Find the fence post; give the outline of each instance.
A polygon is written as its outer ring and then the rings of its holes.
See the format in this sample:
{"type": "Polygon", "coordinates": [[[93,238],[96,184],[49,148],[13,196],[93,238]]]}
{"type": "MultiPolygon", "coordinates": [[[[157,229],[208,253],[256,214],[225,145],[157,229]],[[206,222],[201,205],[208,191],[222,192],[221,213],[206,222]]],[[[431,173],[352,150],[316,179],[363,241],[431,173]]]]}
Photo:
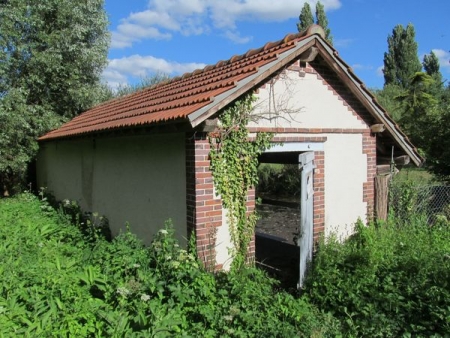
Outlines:
{"type": "Polygon", "coordinates": [[[376,218],[379,220],[387,220],[388,211],[389,189],[389,184],[391,177],[390,173],[387,175],[379,175],[375,177],[375,192],[376,196],[375,198],[376,218]]]}

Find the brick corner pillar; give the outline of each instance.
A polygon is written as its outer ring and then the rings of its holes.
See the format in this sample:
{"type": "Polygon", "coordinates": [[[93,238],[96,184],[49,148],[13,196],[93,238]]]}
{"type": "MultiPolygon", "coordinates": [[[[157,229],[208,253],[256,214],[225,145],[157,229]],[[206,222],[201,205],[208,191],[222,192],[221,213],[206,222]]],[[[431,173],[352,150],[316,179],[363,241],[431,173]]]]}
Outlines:
{"type": "Polygon", "coordinates": [[[315,151],[314,154],[315,157],[314,160],[315,167],[314,172],[314,190],[313,213],[314,217],[313,228],[313,234],[314,242],[317,242],[322,233],[324,233],[325,229],[325,155],[324,151],[315,151]]]}
{"type": "Polygon", "coordinates": [[[196,236],[197,253],[206,268],[210,270],[220,269],[222,267],[216,263],[216,237],[217,227],[222,226],[222,206],[221,199],[214,196],[214,189],[209,157],[210,146],[207,133],[198,133],[191,134],[187,134],[186,139],[186,192],[187,230],[188,236],[192,235],[196,236]]]}
{"type": "MultiPolygon", "coordinates": [[[[248,264],[252,265],[255,263],[256,255],[256,248],[255,235],[256,229],[253,229],[253,233],[252,233],[250,241],[248,245],[247,258],[246,256],[247,262],[248,264]]],[[[251,187],[253,188],[250,188],[247,194],[247,200],[246,204],[247,210],[247,215],[248,215],[255,211],[256,203],[256,191],[255,187],[251,187]]]]}
{"type": "Polygon", "coordinates": [[[375,216],[374,214],[375,200],[375,182],[377,169],[376,164],[376,136],[368,131],[363,134],[363,152],[367,157],[367,181],[363,185],[363,202],[367,202],[367,217],[366,221],[369,222],[373,221],[375,216]]]}
{"type": "MultiPolygon", "coordinates": [[[[212,173],[210,169],[210,157],[209,159],[210,146],[207,133],[197,133],[186,135],[186,189],[187,231],[188,235],[195,234],[196,238],[198,256],[208,270],[212,271],[224,268],[224,263],[217,260],[218,256],[222,256],[218,250],[227,250],[221,243],[217,243],[217,234],[221,226],[227,226],[227,221],[222,217],[226,217],[226,210],[223,210],[221,197],[215,195],[213,179],[212,173]]],[[[255,209],[255,189],[251,188],[248,193],[246,205],[248,214],[255,209]]],[[[249,244],[247,261],[250,263],[254,262],[255,256],[255,239],[253,233],[249,244]]]]}

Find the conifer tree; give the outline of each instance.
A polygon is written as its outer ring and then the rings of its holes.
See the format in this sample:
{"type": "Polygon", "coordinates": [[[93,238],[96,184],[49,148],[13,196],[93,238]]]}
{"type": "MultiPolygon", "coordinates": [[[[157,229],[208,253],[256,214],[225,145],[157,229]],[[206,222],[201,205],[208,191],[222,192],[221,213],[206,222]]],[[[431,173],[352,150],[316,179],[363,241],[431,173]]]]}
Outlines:
{"type": "Polygon", "coordinates": [[[391,84],[397,85],[406,90],[416,72],[421,72],[422,66],[418,57],[418,46],[415,40],[415,32],[413,24],[408,24],[406,28],[401,25],[397,25],[393,30],[392,35],[388,36],[388,52],[385,52],[384,57],[384,70],[385,86],[391,84]]]}
{"type": "MultiPolygon", "coordinates": [[[[325,39],[332,45],[332,40],[331,31],[328,26],[328,21],[325,12],[323,4],[322,5],[320,1],[316,3],[315,13],[316,17],[316,21],[315,23],[319,25],[324,29],[325,33],[325,39]]],[[[299,17],[299,21],[297,24],[297,28],[299,32],[306,30],[310,25],[314,24],[314,17],[312,12],[311,7],[308,2],[305,2],[303,6],[299,17]]]]}
{"type": "Polygon", "coordinates": [[[328,20],[326,16],[323,4],[322,5],[320,1],[318,1],[316,5],[316,23],[321,26],[324,30],[325,34],[325,38],[332,46],[332,40],[331,31],[329,27],[328,26],[328,20]]]}
{"type": "Polygon", "coordinates": [[[301,10],[299,17],[299,21],[297,24],[297,28],[299,32],[306,30],[308,27],[314,23],[314,18],[312,13],[311,8],[308,2],[305,2],[301,10]]]}
{"type": "Polygon", "coordinates": [[[441,93],[444,88],[444,84],[441,72],[440,71],[440,65],[439,60],[433,51],[431,51],[430,54],[424,56],[423,61],[423,66],[426,73],[432,77],[435,83],[433,87],[434,87],[435,94],[437,94],[441,93]]]}

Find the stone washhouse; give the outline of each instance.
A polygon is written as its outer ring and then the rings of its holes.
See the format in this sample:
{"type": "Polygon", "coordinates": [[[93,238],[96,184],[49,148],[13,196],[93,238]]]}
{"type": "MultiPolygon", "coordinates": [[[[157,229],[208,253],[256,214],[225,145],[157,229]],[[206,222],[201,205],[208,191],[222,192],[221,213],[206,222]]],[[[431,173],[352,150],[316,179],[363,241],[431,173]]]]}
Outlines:
{"type": "MultiPolygon", "coordinates": [[[[148,244],[167,219],[171,219],[180,239],[195,233],[199,258],[213,263],[217,269],[229,267],[231,243],[227,219],[220,197],[216,195],[210,165],[208,135],[214,131],[221,112],[249,92],[257,96],[253,114],[262,117],[249,125],[250,139],[258,132],[273,132],[276,145],[261,156],[261,161],[298,164],[309,168],[302,194],[311,201],[309,215],[303,210],[302,226],[310,226],[303,234],[310,257],[311,243],[322,233],[337,232],[344,235],[349,234],[358,217],[366,222],[376,216],[376,179],[387,173],[392,159],[400,165],[411,162],[419,166],[423,160],[406,136],[339,55],[326,41],[321,27],[313,25],[307,31],[288,35],[283,39],[205,67],[131,94],[101,104],[83,113],[59,128],[40,137],[37,170],[38,185],[46,188],[59,200],[68,199],[78,201],[83,210],[107,216],[113,236],[129,222],[134,233],[148,244]]],[[[247,209],[255,209],[255,189],[248,192],[247,209]]],[[[249,255],[254,255],[254,241],[250,244],[249,255]]]]}

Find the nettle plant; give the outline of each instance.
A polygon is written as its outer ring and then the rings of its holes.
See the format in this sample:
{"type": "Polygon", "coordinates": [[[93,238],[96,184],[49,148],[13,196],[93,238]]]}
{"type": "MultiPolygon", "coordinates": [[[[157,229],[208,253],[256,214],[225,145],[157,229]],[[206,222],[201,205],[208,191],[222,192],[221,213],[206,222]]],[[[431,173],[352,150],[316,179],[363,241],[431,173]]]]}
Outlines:
{"type": "Polygon", "coordinates": [[[216,190],[221,197],[223,206],[227,211],[231,239],[234,247],[232,250],[234,267],[241,267],[245,262],[248,248],[257,220],[256,211],[247,212],[247,197],[249,189],[256,186],[258,182],[258,156],[271,146],[272,133],[257,133],[254,140],[249,140],[249,132],[247,126],[252,117],[253,107],[256,97],[252,95],[248,95],[223,112],[219,119],[218,131],[210,136],[210,146],[211,169],[216,190]]]}

